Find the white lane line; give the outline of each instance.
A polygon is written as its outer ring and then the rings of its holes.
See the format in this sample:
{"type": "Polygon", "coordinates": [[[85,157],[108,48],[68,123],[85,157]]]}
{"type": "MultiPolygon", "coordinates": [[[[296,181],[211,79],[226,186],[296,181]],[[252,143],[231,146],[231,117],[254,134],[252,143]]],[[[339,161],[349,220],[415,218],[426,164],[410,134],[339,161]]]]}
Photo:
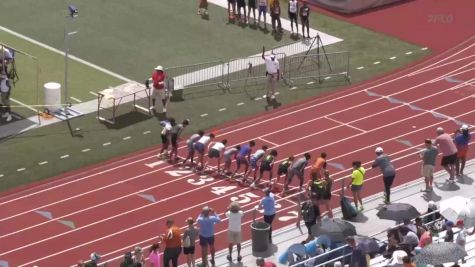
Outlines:
{"type": "Polygon", "coordinates": [[[205,117],[209,115],[206,113],[202,114],[201,113],[200,117],[205,117]]]}
{"type": "Polygon", "coordinates": [[[226,108],[222,108],[218,110],[219,112],[226,111],[228,109],[226,108]]]}
{"type": "Polygon", "coordinates": [[[411,51],[405,53],[406,55],[410,55],[414,53],[411,51]]]}
{"type": "Polygon", "coordinates": [[[60,156],[61,159],[65,159],[69,157],[71,155],[68,154],[67,154],[60,156]]]}
{"type": "Polygon", "coordinates": [[[87,149],[83,149],[82,152],[85,152],[83,153],[88,152],[92,150],[89,148],[85,148],[87,149]]]}
{"type": "Polygon", "coordinates": [[[127,136],[123,138],[123,140],[127,140],[131,139],[131,136],[127,136]]]}
{"type": "MultiPolygon", "coordinates": [[[[26,36],[21,34],[2,26],[0,26],[0,30],[2,30],[15,36],[25,40],[51,51],[64,56],[64,52],[58,49],[57,49],[45,44],[26,36]]],[[[131,80],[119,74],[115,73],[111,71],[94,64],[79,58],[73,55],[69,55],[69,58],[76,61],[95,69],[114,77],[121,80],[128,82],[132,81],[131,80]]]]}
{"type": "MultiPolygon", "coordinates": [[[[338,100],[353,96],[360,93],[374,88],[381,87],[396,81],[444,67],[451,64],[470,58],[474,56],[468,56],[458,59],[451,59],[462,53],[474,46],[475,44],[470,44],[470,40],[467,40],[441,54],[436,55],[433,59],[433,63],[427,62],[423,62],[383,78],[380,78],[374,81],[375,85],[366,88],[367,84],[357,86],[353,89],[360,88],[364,88],[338,97],[333,97],[321,102],[321,98],[311,105],[307,102],[305,105],[295,106],[282,110],[270,118],[264,118],[267,116],[259,116],[254,119],[247,121],[245,126],[237,128],[235,126],[222,128],[221,131],[227,130],[220,135],[229,134],[274,120],[313,108],[338,100]],[[408,71],[413,71],[408,73],[408,71]]],[[[82,175],[86,175],[73,180],[65,182],[59,185],[52,186],[42,190],[5,201],[0,203],[0,206],[48,191],[90,178],[127,166],[155,157],[156,154],[130,162],[129,158],[108,164],[109,165],[115,165],[126,161],[122,165],[116,166],[87,175],[88,170],[78,174],[69,176],[69,178],[82,175]]],[[[404,91],[412,89],[428,83],[427,81],[404,91]]],[[[146,152],[132,157],[134,158],[139,157],[152,152],[146,152]]],[[[181,146],[180,149],[186,148],[186,146],[181,146]]],[[[352,108],[358,107],[358,105],[352,108]]],[[[99,170],[100,168],[94,168],[99,170]]],[[[445,73],[442,77],[446,75],[445,73]]]]}
{"type": "Polygon", "coordinates": [[[42,165],[48,164],[48,161],[42,161],[44,162],[40,162],[37,164],[41,166],[42,165]]]}
{"type": "Polygon", "coordinates": [[[102,144],[103,147],[111,145],[111,142],[107,142],[105,143],[102,144]]]}
{"type": "Polygon", "coordinates": [[[364,66],[360,66],[355,69],[361,70],[365,68],[364,66]]]}
{"type": "Polygon", "coordinates": [[[92,91],[89,91],[89,92],[91,95],[98,96],[98,94],[92,91]]]}
{"type": "Polygon", "coordinates": [[[26,170],[26,168],[20,168],[16,170],[18,171],[16,172],[21,172],[26,170]]]}
{"type": "Polygon", "coordinates": [[[389,58],[390,60],[394,60],[398,58],[395,56],[389,58]]]}
{"type": "Polygon", "coordinates": [[[363,133],[366,133],[367,131],[351,125],[347,123],[342,122],[335,119],[331,118],[327,116],[325,118],[329,120],[333,121],[341,125],[343,125],[354,129],[359,131],[363,133]]]}
{"type": "Polygon", "coordinates": [[[259,137],[258,139],[260,139],[262,141],[266,143],[268,143],[276,147],[280,146],[278,145],[280,144],[275,143],[263,138],[259,137]]]}
{"type": "Polygon", "coordinates": [[[146,135],[151,133],[151,131],[149,130],[145,131],[144,130],[143,134],[146,135]]]}
{"type": "Polygon", "coordinates": [[[237,106],[241,106],[245,104],[244,102],[241,102],[237,103],[237,106]]]}
{"type": "Polygon", "coordinates": [[[376,61],[372,63],[375,65],[377,65],[381,63],[380,61],[376,61]]]}
{"type": "Polygon", "coordinates": [[[82,103],[83,101],[77,98],[71,96],[70,98],[75,101],[79,103],[82,103]]]}

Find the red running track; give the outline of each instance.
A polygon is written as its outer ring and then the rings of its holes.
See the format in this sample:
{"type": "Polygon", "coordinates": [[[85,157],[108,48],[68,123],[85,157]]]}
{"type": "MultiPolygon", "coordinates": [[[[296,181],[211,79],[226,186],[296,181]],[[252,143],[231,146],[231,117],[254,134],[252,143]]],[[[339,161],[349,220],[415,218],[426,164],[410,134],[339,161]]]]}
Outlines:
{"type": "MultiPolygon", "coordinates": [[[[96,167],[65,175],[44,184],[5,196],[0,198],[0,259],[9,262],[10,266],[70,266],[80,259],[85,259],[93,251],[102,254],[105,261],[110,261],[110,266],[118,266],[123,253],[138,245],[146,248],[164,231],[166,219],[172,217],[181,227],[186,217],[196,217],[204,204],[223,212],[231,200],[239,201],[245,211],[252,210],[262,196],[261,191],[250,189],[214,176],[199,176],[186,169],[159,161],[155,158],[156,150],[149,150],[96,167]]],[[[374,158],[374,148],[381,145],[391,157],[397,169],[396,186],[419,178],[420,161],[416,154],[424,138],[434,138],[436,127],[441,126],[451,131],[463,123],[475,125],[475,38],[471,38],[457,47],[425,62],[379,80],[353,87],[338,93],[315,99],[269,113],[216,130],[219,139],[226,138],[233,144],[239,144],[255,138],[258,145],[266,144],[279,150],[279,162],[291,154],[298,156],[308,151],[315,157],[323,150],[329,155],[329,163],[340,163],[344,168],[329,166],[333,177],[337,182],[348,175],[351,161],[359,159],[368,167],[374,158]]],[[[295,223],[295,205],[292,196],[284,199],[279,198],[280,207],[274,229],[295,223]]],[[[370,170],[363,191],[366,197],[383,191],[379,171],[370,170]]],[[[217,247],[223,249],[226,245],[225,231],[228,225],[225,221],[217,225],[217,247]]],[[[249,238],[248,224],[244,223],[244,238],[249,238]]],[[[248,211],[245,220],[249,221],[252,217],[248,211]]],[[[180,147],[180,154],[184,153],[185,147],[180,147]]],[[[338,206],[335,200],[331,206],[338,206]]]]}

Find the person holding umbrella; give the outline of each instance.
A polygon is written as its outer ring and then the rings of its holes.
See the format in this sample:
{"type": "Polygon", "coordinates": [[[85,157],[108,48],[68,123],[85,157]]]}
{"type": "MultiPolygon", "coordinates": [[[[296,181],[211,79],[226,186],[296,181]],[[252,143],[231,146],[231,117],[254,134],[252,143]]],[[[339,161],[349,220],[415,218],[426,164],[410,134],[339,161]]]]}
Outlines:
{"type": "Polygon", "coordinates": [[[384,201],[385,205],[390,203],[390,192],[394,179],[396,175],[396,171],[390,160],[389,156],[385,154],[382,147],[377,147],[375,151],[377,157],[376,158],[372,165],[372,169],[373,168],[379,167],[381,171],[383,176],[384,188],[385,188],[384,201]]]}

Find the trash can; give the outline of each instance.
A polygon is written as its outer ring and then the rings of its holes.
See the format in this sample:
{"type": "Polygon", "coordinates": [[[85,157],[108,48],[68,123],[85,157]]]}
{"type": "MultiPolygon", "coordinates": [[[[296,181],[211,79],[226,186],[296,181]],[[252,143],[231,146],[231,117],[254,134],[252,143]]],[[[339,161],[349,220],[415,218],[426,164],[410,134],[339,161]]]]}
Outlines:
{"type": "Polygon", "coordinates": [[[267,223],[258,221],[254,221],[256,222],[251,223],[252,237],[252,250],[255,252],[264,252],[268,250],[269,238],[270,225],[267,223]]]}
{"type": "Polygon", "coordinates": [[[44,84],[44,91],[45,103],[46,107],[50,113],[53,113],[61,109],[61,84],[54,82],[49,82],[44,84]]]}

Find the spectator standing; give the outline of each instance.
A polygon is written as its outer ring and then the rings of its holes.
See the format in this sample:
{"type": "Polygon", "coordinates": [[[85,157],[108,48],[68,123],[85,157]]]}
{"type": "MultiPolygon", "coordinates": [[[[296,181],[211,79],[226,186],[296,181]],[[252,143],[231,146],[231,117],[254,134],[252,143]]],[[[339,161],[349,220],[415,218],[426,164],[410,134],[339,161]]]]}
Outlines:
{"type": "Polygon", "coordinates": [[[409,256],[405,256],[405,258],[404,256],[402,260],[403,262],[403,267],[416,267],[416,265],[411,259],[409,256]]]}
{"type": "Polygon", "coordinates": [[[135,265],[138,266],[145,266],[145,257],[144,257],[142,248],[138,246],[137,245],[134,249],[133,256],[132,258],[135,265]]]}
{"type": "Polygon", "coordinates": [[[195,267],[195,242],[199,234],[198,230],[194,227],[194,222],[193,218],[189,217],[186,221],[188,227],[184,230],[182,238],[183,244],[183,250],[184,254],[186,257],[188,267],[195,267]]]}
{"type": "Polygon", "coordinates": [[[262,58],[265,62],[266,68],[267,86],[266,84],[267,89],[266,98],[275,99],[275,97],[276,85],[280,78],[280,66],[275,54],[271,53],[271,55],[266,57],[265,52],[265,47],[263,46],[262,54],[262,58]]]}
{"type": "Polygon", "coordinates": [[[454,143],[450,135],[446,133],[442,127],[438,127],[436,131],[438,135],[435,140],[435,145],[437,145],[441,152],[443,157],[442,156],[441,164],[449,175],[448,182],[454,182],[455,170],[455,166],[457,155],[457,148],[454,143]]]}
{"type": "Polygon", "coordinates": [[[418,217],[415,219],[416,233],[419,239],[420,237],[421,239],[422,234],[429,229],[423,224],[421,217],[418,217]]]}
{"type": "Polygon", "coordinates": [[[319,203],[324,205],[327,212],[328,219],[329,218],[333,218],[333,214],[330,205],[331,200],[332,192],[333,179],[330,177],[330,173],[326,170],[324,173],[324,181],[323,179],[325,189],[323,193],[323,196],[319,203]]]}
{"type": "Polygon", "coordinates": [[[367,262],[366,257],[362,249],[357,243],[354,237],[350,236],[346,238],[346,240],[347,244],[350,248],[352,252],[351,256],[350,267],[366,267],[368,266],[367,262]]]}
{"type": "MultiPolygon", "coordinates": [[[[130,267],[134,266],[134,262],[132,258],[133,256],[131,252],[126,252],[124,256],[124,260],[121,262],[120,267],[130,267]]],[[[156,267],[156,265],[151,265],[152,267],[156,267]]],[[[151,260],[150,260],[151,262],[153,261],[151,260]]],[[[160,266],[162,265],[157,265],[160,266]]]]}
{"type": "Polygon", "coordinates": [[[208,1],[206,0],[199,0],[199,6],[197,14],[203,16],[208,16],[208,1]]]}
{"type": "Polygon", "coordinates": [[[268,148],[268,146],[267,145],[263,145],[260,150],[259,148],[255,153],[251,155],[250,160],[250,164],[251,168],[250,168],[248,173],[245,174],[245,179],[247,180],[252,171],[254,176],[253,179],[254,179],[250,186],[252,187],[250,188],[256,188],[256,186],[255,182],[257,178],[257,173],[259,166],[260,161],[261,161],[265,154],[268,148]]]}
{"type": "Polygon", "coordinates": [[[311,155],[309,153],[305,153],[304,156],[295,161],[290,168],[288,172],[287,180],[285,184],[284,185],[284,193],[288,191],[288,187],[292,180],[295,175],[299,178],[300,182],[300,186],[299,190],[302,191],[304,180],[304,171],[307,165],[309,160],[311,159],[311,155]]]}
{"type": "Polygon", "coordinates": [[[353,161],[352,164],[353,170],[351,176],[351,183],[348,184],[347,189],[351,188],[351,189],[356,210],[358,210],[363,211],[364,209],[362,201],[361,192],[363,185],[366,171],[363,166],[362,168],[361,161],[353,161]],[[360,205],[359,209],[358,207],[358,202],[360,205]]]}
{"type": "Polygon", "coordinates": [[[211,255],[211,259],[210,262],[213,267],[215,264],[215,246],[214,248],[215,236],[214,225],[221,221],[217,213],[210,208],[206,206],[202,209],[202,213],[198,216],[197,221],[200,229],[199,232],[199,237],[202,255],[202,262],[203,266],[208,266],[208,248],[211,255]]]}
{"type": "MultiPolygon", "coordinates": [[[[456,225],[460,230],[456,238],[455,242],[459,245],[466,251],[465,244],[466,246],[466,239],[467,235],[471,235],[475,234],[475,227],[470,233],[466,227],[465,226],[464,222],[462,219],[458,219],[460,220],[457,220],[456,225]]],[[[463,257],[462,259],[462,263],[466,263],[465,259],[463,257]]]]}
{"type": "Polygon", "coordinates": [[[319,157],[315,160],[314,164],[311,166],[310,171],[312,178],[315,177],[315,179],[320,179],[323,177],[323,173],[326,171],[327,163],[326,161],[327,155],[325,152],[322,152],[319,157]]]}
{"type": "Polygon", "coordinates": [[[299,11],[300,17],[300,19],[302,27],[302,35],[304,39],[306,38],[305,35],[305,26],[307,29],[307,38],[310,38],[309,31],[309,21],[310,9],[307,4],[305,1],[300,9],[300,13],[299,11]]]}
{"type": "Polygon", "coordinates": [[[276,213],[276,204],[274,196],[274,195],[269,188],[268,190],[268,188],[264,190],[265,195],[261,201],[259,206],[263,208],[263,211],[264,221],[270,225],[269,234],[269,240],[271,244],[272,242],[272,223],[275,217],[276,213]]]}
{"type": "Polygon", "coordinates": [[[302,242],[304,244],[314,239],[314,233],[312,233],[312,227],[316,225],[318,220],[319,222],[321,219],[321,214],[318,205],[315,205],[313,201],[311,200],[307,200],[300,204],[299,202],[298,215],[296,226],[300,229],[300,222],[303,218],[303,220],[307,229],[308,233],[307,239],[302,242]]]}
{"type": "Polygon", "coordinates": [[[194,150],[199,153],[198,154],[198,159],[199,167],[197,163],[197,165],[195,168],[196,171],[204,171],[204,156],[206,152],[208,149],[210,143],[214,138],[215,136],[212,132],[211,134],[202,136],[195,144],[194,142],[194,150]]]}
{"type": "Polygon", "coordinates": [[[246,15],[246,4],[245,0],[237,0],[237,7],[238,13],[237,11],[240,21],[240,22],[245,23],[247,22],[246,15]],[[241,13],[241,10],[243,10],[243,13],[241,13]]]}
{"type": "Polygon", "coordinates": [[[241,227],[242,218],[244,215],[243,211],[240,208],[239,203],[233,201],[228,208],[228,211],[226,212],[226,216],[228,219],[228,244],[229,254],[227,258],[229,262],[232,262],[232,256],[233,246],[236,245],[237,251],[237,262],[241,262],[242,259],[241,254],[241,242],[242,238],[241,227]]]}
{"type": "Polygon", "coordinates": [[[258,25],[260,26],[261,19],[261,15],[263,16],[264,28],[265,29],[267,29],[266,20],[268,0],[257,0],[259,1],[258,10],[258,25]]]}
{"type": "Polygon", "coordinates": [[[10,104],[10,100],[11,84],[10,80],[9,80],[7,75],[1,72],[0,77],[0,101],[1,99],[0,107],[4,109],[3,110],[2,118],[4,118],[6,122],[10,122],[12,120],[10,104]]]}
{"type": "Polygon", "coordinates": [[[271,0],[270,7],[270,11],[272,26],[273,31],[271,32],[274,34],[278,32],[278,33],[282,33],[283,32],[282,27],[280,16],[281,16],[281,9],[279,0],[271,0]]]}
{"type": "MultiPolygon", "coordinates": [[[[84,267],[97,267],[101,257],[102,256],[95,252],[94,252],[90,254],[90,261],[85,264],[84,267]]],[[[106,264],[107,266],[107,263],[106,264]]]]}
{"type": "Polygon", "coordinates": [[[178,141],[184,129],[189,125],[189,119],[185,119],[181,122],[183,123],[173,125],[170,131],[170,136],[172,148],[170,155],[170,160],[174,163],[178,162],[179,158],[178,157],[178,141]]]}
{"type": "Polygon", "coordinates": [[[233,158],[235,159],[241,148],[240,144],[226,150],[225,151],[223,155],[224,159],[224,163],[223,174],[232,174],[231,169],[231,165],[233,158]]]}
{"type": "Polygon", "coordinates": [[[165,245],[165,248],[163,254],[163,267],[169,267],[171,261],[173,267],[178,267],[178,258],[181,253],[181,238],[182,232],[180,228],[174,225],[174,220],[168,219],[166,223],[167,229],[166,233],[160,236],[165,245]]]}
{"type": "Polygon", "coordinates": [[[296,28],[296,32],[298,37],[298,24],[297,20],[298,12],[299,8],[297,0],[290,0],[288,4],[288,16],[290,20],[291,26],[292,36],[294,33],[294,29],[293,25],[295,22],[296,28]]]}
{"type": "Polygon", "coordinates": [[[260,267],[276,267],[276,264],[273,263],[269,261],[265,261],[264,258],[260,257],[259,256],[256,260],[256,265],[260,267]]]}
{"type": "Polygon", "coordinates": [[[201,130],[194,134],[186,141],[187,144],[188,154],[184,161],[183,160],[183,165],[185,165],[187,161],[188,160],[190,159],[191,160],[191,164],[193,164],[194,158],[195,149],[194,148],[195,143],[199,140],[204,136],[204,131],[201,130]]]}
{"type": "Polygon", "coordinates": [[[405,244],[409,245],[410,250],[408,251],[412,251],[419,243],[419,238],[418,238],[416,233],[412,231],[410,231],[407,227],[403,226],[401,226],[400,225],[399,230],[403,237],[403,244],[405,244]]]}
{"type": "Polygon", "coordinates": [[[256,0],[248,0],[248,13],[247,17],[249,22],[250,20],[251,9],[252,9],[253,15],[253,21],[255,26],[257,21],[256,18],[256,0]]]}
{"type": "Polygon", "coordinates": [[[232,175],[232,177],[235,177],[236,173],[240,170],[241,165],[244,164],[245,166],[244,174],[246,174],[248,170],[249,166],[250,158],[252,152],[252,148],[255,146],[255,142],[256,141],[252,140],[247,144],[245,144],[241,146],[240,150],[236,156],[236,169],[232,175]]]}
{"type": "Polygon", "coordinates": [[[435,167],[435,163],[438,152],[437,148],[436,147],[432,145],[432,141],[430,139],[426,139],[424,143],[425,143],[425,149],[421,151],[420,156],[422,160],[422,176],[424,177],[425,181],[425,189],[424,189],[420,191],[427,192],[431,192],[433,189],[433,175],[435,167]]]}
{"type": "Polygon", "coordinates": [[[455,132],[454,142],[456,146],[457,150],[456,169],[455,167],[456,176],[461,177],[463,177],[464,167],[465,169],[466,158],[468,151],[469,145],[471,138],[471,134],[470,134],[468,125],[461,125],[463,126],[459,130],[455,132]]]}
{"type": "Polygon", "coordinates": [[[382,172],[385,191],[384,196],[384,203],[389,205],[390,201],[390,193],[393,182],[396,175],[396,171],[390,160],[389,156],[385,154],[382,147],[377,147],[375,151],[376,154],[376,158],[372,165],[372,169],[373,168],[379,167],[381,171],[382,172]]]}
{"type": "Polygon", "coordinates": [[[151,77],[153,87],[152,90],[153,90],[151,95],[152,97],[152,109],[155,114],[156,111],[157,98],[162,105],[162,109],[163,113],[166,113],[167,111],[168,93],[166,88],[165,87],[165,83],[166,75],[162,66],[158,65],[154,70],[152,74],[152,79],[151,77]]]}
{"type": "MultiPolygon", "coordinates": [[[[221,173],[221,161],[223,157],[226,145],[227,145],[227,141],[228,140],[224,139],[220,142],[215,142],[210,144],[210,148],[208,151],[208,157],[210,160],[213,159],[217,159],[217,172],[220,173],[221,173]]],[[[206,166],[208,163],[207,161],[207,163],[206,166]]]]}
{"type": "Polygon", "coordinates": [[[159,243],[153,243],[151,247],[149,253],[149,257],[150,267],[160,267],[162,266],[162,262],[161,255],[159,249],[159,243]]]}
{"type": "Polygon", "coordinates": [[[454,234],[453,229],[454,223],[451,221],[446,221],[445,225],[446,231],[444,238],[444,242],[454,242],[454,234]]]}
{"type": "Polygon", "coordinates": [[[236,0],[228,0],[228,15],[229,19],[234,20],[236,15],[236,0]]]}

